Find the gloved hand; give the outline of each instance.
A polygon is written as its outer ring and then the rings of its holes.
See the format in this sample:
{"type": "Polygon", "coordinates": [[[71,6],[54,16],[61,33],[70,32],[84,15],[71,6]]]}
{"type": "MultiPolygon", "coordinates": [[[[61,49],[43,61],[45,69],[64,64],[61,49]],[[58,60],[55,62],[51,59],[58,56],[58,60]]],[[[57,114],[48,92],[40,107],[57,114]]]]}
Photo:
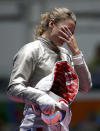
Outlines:
{"type": "Polygon", "coordinates": [[[53,114],[49,115],[47,115],[43,113],[41,113],[41,117],[44,122],[49,125],[53,124],[54,125],[58,123],[59,122],[63,121],[64,118],[66,114],[67,109],[68,111],[68,106],[64,101],[60,101],[59,103],[60,107],[60,109],[55,108],[57,109],[55,111],[53,114]]]}
{"type": "Polygon", "coordinates": [[[40,109],[42,113],[47,114],[49,115],[54,113],[55,111],[59,109],[60,111],[61,107],[61,104],[58,102],[57,102],[53,99],[47,94],[45,92],[45,94],[41,96],[37,99],[37,103],[39,104],[40,109]]]}

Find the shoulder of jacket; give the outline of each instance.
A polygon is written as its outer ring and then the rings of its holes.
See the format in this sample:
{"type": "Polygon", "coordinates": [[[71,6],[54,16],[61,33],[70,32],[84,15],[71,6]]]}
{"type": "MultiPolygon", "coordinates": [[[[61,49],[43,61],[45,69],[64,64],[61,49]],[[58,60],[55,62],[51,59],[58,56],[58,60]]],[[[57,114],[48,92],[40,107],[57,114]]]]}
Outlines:
{"type": "Polygon", "coordinates": [[[41,42],[39,40],[35,40],[35,41],[25,44],[22,48],[26,50],[34,51],[40,49],[41,42]]]}
{"type": "Polygon", "coordinates": [[[39,40],[35,40],[35,41],[28,43],[21,47],[18,52],[22,52],[26,54],[32,53],[36,53],[36,51],[39,51],[41,42],[39,40]]]}
{"type": "Polygon", "coordinates": [[[37,56],[39,51],[41,42],[39,40],[35,40],[35,41],[28,43],[22,46],[14,56],[13,59],[14,59],[18,56],[23,56],[26,57],[24,56],[28,57],[32,57],[33,55],[37,56]]]}

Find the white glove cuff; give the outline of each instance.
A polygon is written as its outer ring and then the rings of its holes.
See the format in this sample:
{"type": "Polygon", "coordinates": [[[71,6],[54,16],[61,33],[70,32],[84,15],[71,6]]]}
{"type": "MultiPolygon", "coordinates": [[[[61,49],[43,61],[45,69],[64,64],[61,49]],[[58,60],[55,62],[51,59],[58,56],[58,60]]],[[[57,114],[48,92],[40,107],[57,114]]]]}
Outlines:
{"type": "Polygon", "coordinates": [[[80,65],[84,63],[84,60],[82,52],[78,55],[76,56],[74,56],[72,57],[74,65],[80,65]]]}

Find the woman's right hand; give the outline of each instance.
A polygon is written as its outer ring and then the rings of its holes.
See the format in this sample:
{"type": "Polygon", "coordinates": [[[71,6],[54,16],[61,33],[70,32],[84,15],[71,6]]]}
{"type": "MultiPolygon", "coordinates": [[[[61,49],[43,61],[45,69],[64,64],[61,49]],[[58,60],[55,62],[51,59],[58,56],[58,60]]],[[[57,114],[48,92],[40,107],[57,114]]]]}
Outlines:
{"type": "Polygon", "coordinates": [[[47,115],[49,115],[53,114],[56,110],[60,110],[61,106],[60,108],[60,103],[57,102],[53,99],[47,94],[45,94],[41,96],[37,99],[37,103],[38,102],[41,112],[47,115]]]}

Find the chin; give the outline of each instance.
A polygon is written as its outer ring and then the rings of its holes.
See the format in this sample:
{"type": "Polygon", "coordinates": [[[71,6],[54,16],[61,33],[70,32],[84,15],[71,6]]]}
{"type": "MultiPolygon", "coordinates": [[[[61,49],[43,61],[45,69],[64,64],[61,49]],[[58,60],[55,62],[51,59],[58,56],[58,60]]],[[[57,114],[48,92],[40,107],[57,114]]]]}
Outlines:
{"type": "Polygon", "coordinates": [[[63,46],[64,42],[62,40],[58,40],[57,42],[57,46],[63,46]]]}
{"type": "Polygon", "coordinates": [[[57,46],[63,46],[64,43],[57,43],[57,46]]]}

